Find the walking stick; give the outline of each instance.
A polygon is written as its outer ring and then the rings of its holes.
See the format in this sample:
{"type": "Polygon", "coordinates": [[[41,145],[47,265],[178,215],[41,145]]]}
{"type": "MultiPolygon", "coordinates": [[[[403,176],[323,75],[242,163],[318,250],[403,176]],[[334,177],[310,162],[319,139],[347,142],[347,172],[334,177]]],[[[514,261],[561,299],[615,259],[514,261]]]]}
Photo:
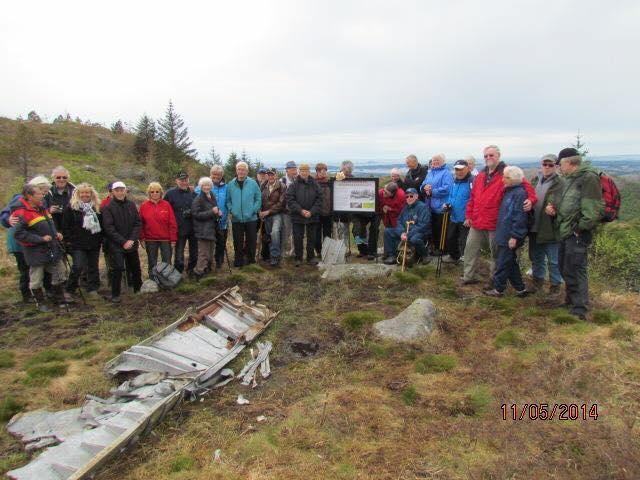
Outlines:
{"type": "Polygon", "coordinates": [[[404,245],[402,255],[402,260],[401,271],[404,272],[405,270],[406,259],[408,243],[408,235],[410,228],[411,225],[415,223],[414,221],[407,221],[406,224],[406,228],[405,232],[406,238],[404,242],[404,245]]]}
{"type": "Polygon", "coordinates": [[[444,211],[439,248],[439,253],[436,271],[436,277],[440,276],[442,268],[442,258],[446,243],[446,235],[449,215],[449,211],[448,209],[444,211]]]}

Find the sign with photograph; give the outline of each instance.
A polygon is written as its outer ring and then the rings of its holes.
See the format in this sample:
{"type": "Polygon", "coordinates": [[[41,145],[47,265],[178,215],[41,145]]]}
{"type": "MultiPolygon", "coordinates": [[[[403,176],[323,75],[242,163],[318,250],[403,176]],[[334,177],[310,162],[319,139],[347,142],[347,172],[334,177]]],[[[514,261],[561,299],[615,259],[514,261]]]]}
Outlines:
{"type": "Polygon", "coordinates": [[[378,178],[351,178],[340,181],[332,181],[332,211],[339,213],[347,212],[352,213],[375,213],[377,200],[378,182],[378,178]]]}

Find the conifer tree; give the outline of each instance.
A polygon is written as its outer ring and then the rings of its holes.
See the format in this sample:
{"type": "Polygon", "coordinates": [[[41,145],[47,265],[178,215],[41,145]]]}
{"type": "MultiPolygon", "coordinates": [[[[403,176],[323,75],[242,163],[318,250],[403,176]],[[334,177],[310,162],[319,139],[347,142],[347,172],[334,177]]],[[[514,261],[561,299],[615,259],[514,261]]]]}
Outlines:
{"type": "Polygon", "coordinates": [[[136,126],[135,131],[136,137],[134,143],[134,154],[137,160],[148,165],[153,162],[156,149],[156,126],[154,120],[145,114],[141,117],[136,126]]]}
{"type": "Polygon", "coordinates": [[[187,158],[194,158],[195,153],[195,149],[191,148],[192,143],[188,134],[188,130],[179,114],[175,111],[172,103],[170,100],[164,119],[158,120],[157,137],[157,143],[156,166],[161,174],[162,180],[166,183],[172,179],[174,174],[180,169],[187,158]]]}

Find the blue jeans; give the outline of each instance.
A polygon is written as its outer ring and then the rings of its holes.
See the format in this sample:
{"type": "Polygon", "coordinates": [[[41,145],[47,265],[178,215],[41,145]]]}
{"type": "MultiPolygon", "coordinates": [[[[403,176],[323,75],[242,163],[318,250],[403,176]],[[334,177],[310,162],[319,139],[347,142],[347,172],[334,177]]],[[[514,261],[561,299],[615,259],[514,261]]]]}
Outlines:
{"type": "Polygon", "coordinates": [[[497,246],[497,252],[495,272],[493,276],[493,280],[494,288],[500,292],[505,292],[508,280],[517,292],[525,290],[525,286],[523,282],[517,256],[517,249],[513,249],[503,246],[497,246]]]}
{"type": "Polygon", "coordinates": [[[537,243],[535,233],[531,233],[529,237],[529,257],[532,264],[533,277],[537,280],[544,280],[546,276],[547,266],[548,265],[550,283],[553,285],[560,285],[563,281],[559,268],[559,250],[560,242],[546,243],[537,243]]]}
{"type": "MultiPolygon", "coordinates": [[[[396,232],[393,228],[385,228],[384,233],[384,257],[395,256],[397,253],[398,246],[400,242],[400,234],[396,232]]],[[[424,239],[421,235],[408,235],[409,242],[407,242],[415,247],[416,254],[422,257],[426,257],[428,254],[425,244],[424,239]]]]}
{"type": "Polygon", "coordinates": [[[281,256],[282,239],[283,225],[283,215],[281,213],[270,215],[264,218],[264,227],[270,238],[269,250],[271,259],[279,259],[281,256]]]}

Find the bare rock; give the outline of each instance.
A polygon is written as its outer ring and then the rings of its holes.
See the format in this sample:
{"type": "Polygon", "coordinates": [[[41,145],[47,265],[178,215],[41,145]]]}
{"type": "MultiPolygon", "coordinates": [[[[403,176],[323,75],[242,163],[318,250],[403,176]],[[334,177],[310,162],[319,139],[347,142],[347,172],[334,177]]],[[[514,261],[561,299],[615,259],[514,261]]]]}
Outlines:
{"type": "Polygon", "coordinates": [[[437,311],[435,306],[431,300],[424,298],[417,299],[408,307],[396,316],[396,317],[378,322],[373,325],[374,330],[383,338],[400,342],[410,342],[422,339],[430,335],[434,328],[434,322],[437,311]]]}

